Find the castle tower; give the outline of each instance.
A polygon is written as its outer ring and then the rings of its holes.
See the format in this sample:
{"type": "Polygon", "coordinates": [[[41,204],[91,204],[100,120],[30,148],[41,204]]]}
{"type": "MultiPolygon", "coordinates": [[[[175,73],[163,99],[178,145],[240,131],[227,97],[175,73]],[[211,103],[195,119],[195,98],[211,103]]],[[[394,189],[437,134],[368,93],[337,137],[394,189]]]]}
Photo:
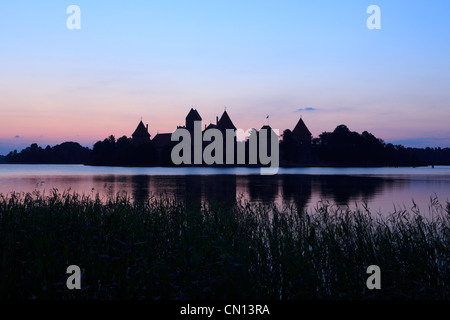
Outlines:
{"type": "Polygon", "coordinates": [[[138,145],[150,142],[150,136],[151,136],[148,131],[148,124],[145,126],[141,120],[138,125],[136,129],[132,135],[132,139],[133,143],[138,145]]]}
{"type": "Polygon", "coordinates": [[[310,145],[312,140],[312,135],[302,119],[301,117],[292,132],[293,139],[297,141],[299,144],[304,145],[310,145]]]}
{"type": "Polygon", "coordinates": [[[220,120],[217,121],[217,129],[224,131],[227,129],[231,129],[236,130],[236,128],[230,118],[228,114],[225,110],[220,119],[220,120]]]}
{"type": "Polygon", "coordinates": [[[194,122],[197,121],[202,121],[202,119],[196,109],[191,108],[191,109],[187,116],[186,117],[186,129],[191,132],[195,131],[194,130],[194,122]]]}

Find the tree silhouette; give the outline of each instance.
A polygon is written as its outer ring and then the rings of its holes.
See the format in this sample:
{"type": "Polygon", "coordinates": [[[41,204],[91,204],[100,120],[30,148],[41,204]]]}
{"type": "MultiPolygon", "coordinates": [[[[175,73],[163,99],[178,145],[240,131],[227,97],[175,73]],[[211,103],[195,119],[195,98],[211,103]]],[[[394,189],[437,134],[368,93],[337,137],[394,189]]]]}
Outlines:
{"type": "Polygon", "coordinates": [[[107,138],[94,144],[91,165],[114,166],[151,166],[156,164],[156,151],[151,141],[137,144],[130,138],[123,136],[116,141],[115,137],[112,135],[107,138]]]}
{"type": "Polygon", "coordinates": [[[383,140],[377,138],[369,132],[365,131],[361,134],[350,131],[348,127],[344,125],[340,125],[332,132],[323,132],[319,137],[318,145],[316,151],[320,159],[325,162],[332,165],[363,166],[387,166],[410,165],[417,165],[421,163],[418,158],[411,149],[407,149],[400,145],[395,147],[391,144],[385,144],[383,140]]]}
{"type": "Polygon", "coordinates": [[[89,148],[83,147],[78,143],[74,142],[65,142],[61,144],[53,147],[47,146],[44,150],[35,143],[24,149],[19,153],[15,150],[11,152],[6,156],[6,160],[8,163],[31,164],[84,164],[90,161],[91,151],[89,148]]]}

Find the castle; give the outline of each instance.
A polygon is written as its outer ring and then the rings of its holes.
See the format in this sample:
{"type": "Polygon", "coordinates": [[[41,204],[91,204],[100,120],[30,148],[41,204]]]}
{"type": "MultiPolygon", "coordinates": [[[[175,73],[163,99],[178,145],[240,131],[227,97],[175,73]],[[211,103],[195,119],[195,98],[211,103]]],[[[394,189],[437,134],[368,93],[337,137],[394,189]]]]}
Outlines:
{"type": "MultiPolygon", "coordinates": [[[[310,159],[312,139],[312,135],[301,117],[295,126],[293,130],[284,130],[283,139],[288,150],[281,150],[281,152],[286,152],[290,154],[288,158],[295,162],[308,162],[310,159]]],[[[170,159],[170,152],[174,144],[171,140],[172,133],[157,133],[151,140],[151,136],[148,130],[148,124],[145,126],[141,119],[138,125],[132,136],[132,140],[133,144],[138,145],[151,142],[156,150],[158,161],[160,163],[167,163],[170,159]]],[[[225,109],[221,117],[216,117],[216,123],[205,124],[202,135],[209,129],[217,129],[224,133],[224,138],[226,130],[233,130],[235,133],[237,129],[226,110],[225,109]]],[[[201,124],[202,118],[196,109],[191,108],[186,117],[184,126],[179,126],[176,128],[183,128],[194,134],[195,121],[199,121],[201,124]]],[[[260,129],[272,130],[272,128],[267,124],[260,129]]],[[[208,143],[203,141],[203,147],[207,147],[208,143]]],[[[259,136],[259,131],[253,129],[257,136],[259,136]]],[[[232,142],[236,144],[236,136],[232,142]]],[[[222,143],[226,144],[226,138],[222,143]]]]}

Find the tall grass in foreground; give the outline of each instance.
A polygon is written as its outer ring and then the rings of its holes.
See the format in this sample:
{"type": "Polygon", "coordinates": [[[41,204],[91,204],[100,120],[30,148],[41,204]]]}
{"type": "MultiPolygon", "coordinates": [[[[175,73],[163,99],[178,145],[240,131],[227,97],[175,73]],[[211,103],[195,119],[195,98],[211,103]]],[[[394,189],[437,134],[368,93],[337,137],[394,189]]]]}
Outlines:
{"type": "Polygon", "coordinates": [[[197,204],[189,201],[178,201],[171,197],[153,198],[146,202],[133,202],[125,195],[103,202],[99,198],[67,193],[60,194],[55,190],[52,195],[26,194],[0,195],[0,298],[19,299],[277,299],[450,299],[450,217],[448,209],[433,202],[434,215],[427,219],[415,212],[398,211],[387,218],[372,215],[367,208],[340,210],[326,203],[319,203],[313,212],[298,211],[295,205],[279,211],[275,205],[256,205],[241,201],[223,206],[212,203],[197,204]],[[82,290],[67,290],[66,285],[66,267],[72,264],[79,265],[83,271],[82,290]],[[367,266],[376,264],[381,268],[382,289],[371,291],[366,288],[367,266]]]}

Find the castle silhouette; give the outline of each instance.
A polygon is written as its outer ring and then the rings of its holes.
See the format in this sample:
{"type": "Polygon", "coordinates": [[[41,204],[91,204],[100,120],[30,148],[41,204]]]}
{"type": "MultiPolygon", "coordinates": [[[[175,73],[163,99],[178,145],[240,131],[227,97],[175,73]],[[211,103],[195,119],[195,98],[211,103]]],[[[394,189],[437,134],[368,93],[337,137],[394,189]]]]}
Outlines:
{"type": "MultiPolygon", "coordinates": [[[[144,125],[143,121],[141,120],[132,135],[132,141],[136,146],[151,143],[155,149],[157,154],[158,163],[167,163],[170,157],[170,151],[175,143],[171,139],[172,133],[157,133],[152,140],[148,128],[148,124],[144,125]]],[[[289,151],[296,161],[307,162],[312,159],[311,149],[312,141],[312,135],[301,116],[293,130],[285,130],[284,134],[289,136],[282,138],[289,140],[289,151]]],[[[220,130],[223,134],[224,139],[223,143],[226,144],[226,130],[233,130],[235,133],[237,129],[226,110],[225,109],[221,117],[216,116],[216,123],[205,124],[202,132],[202,136],[207,130],[214,129],[220,130]]],[[[184,126],[177,126],[177,129],[182,128],[188,130],[194,136],[194,125],[196,121],[203,121],[197,109],[191,108],[186,117],[184,126]]],[[[266,129],[268,133],[273,129],[268,124],[264,124],[259,130],[266,129]]],[[[259,131],[252,129],[252,134],[259,136],[259,131]]],[[[203,141],[203,149],[210,143],[203,141]]],[[[270,144],[268,144],[269,148],[268,152],[271,153],[270,144]]],[[[233,141],[236,145],[236,136],[233,141]]],[[[246,158],[246,163],[249,163],[248,158],[246,158]]],[[[270,139],[269,134],[267,139],[270,139]]],[[[248,157],[248,152],[245,153],[248,157]]],[[[191,142],[193,143],[193,138],[191,142]]]]}

